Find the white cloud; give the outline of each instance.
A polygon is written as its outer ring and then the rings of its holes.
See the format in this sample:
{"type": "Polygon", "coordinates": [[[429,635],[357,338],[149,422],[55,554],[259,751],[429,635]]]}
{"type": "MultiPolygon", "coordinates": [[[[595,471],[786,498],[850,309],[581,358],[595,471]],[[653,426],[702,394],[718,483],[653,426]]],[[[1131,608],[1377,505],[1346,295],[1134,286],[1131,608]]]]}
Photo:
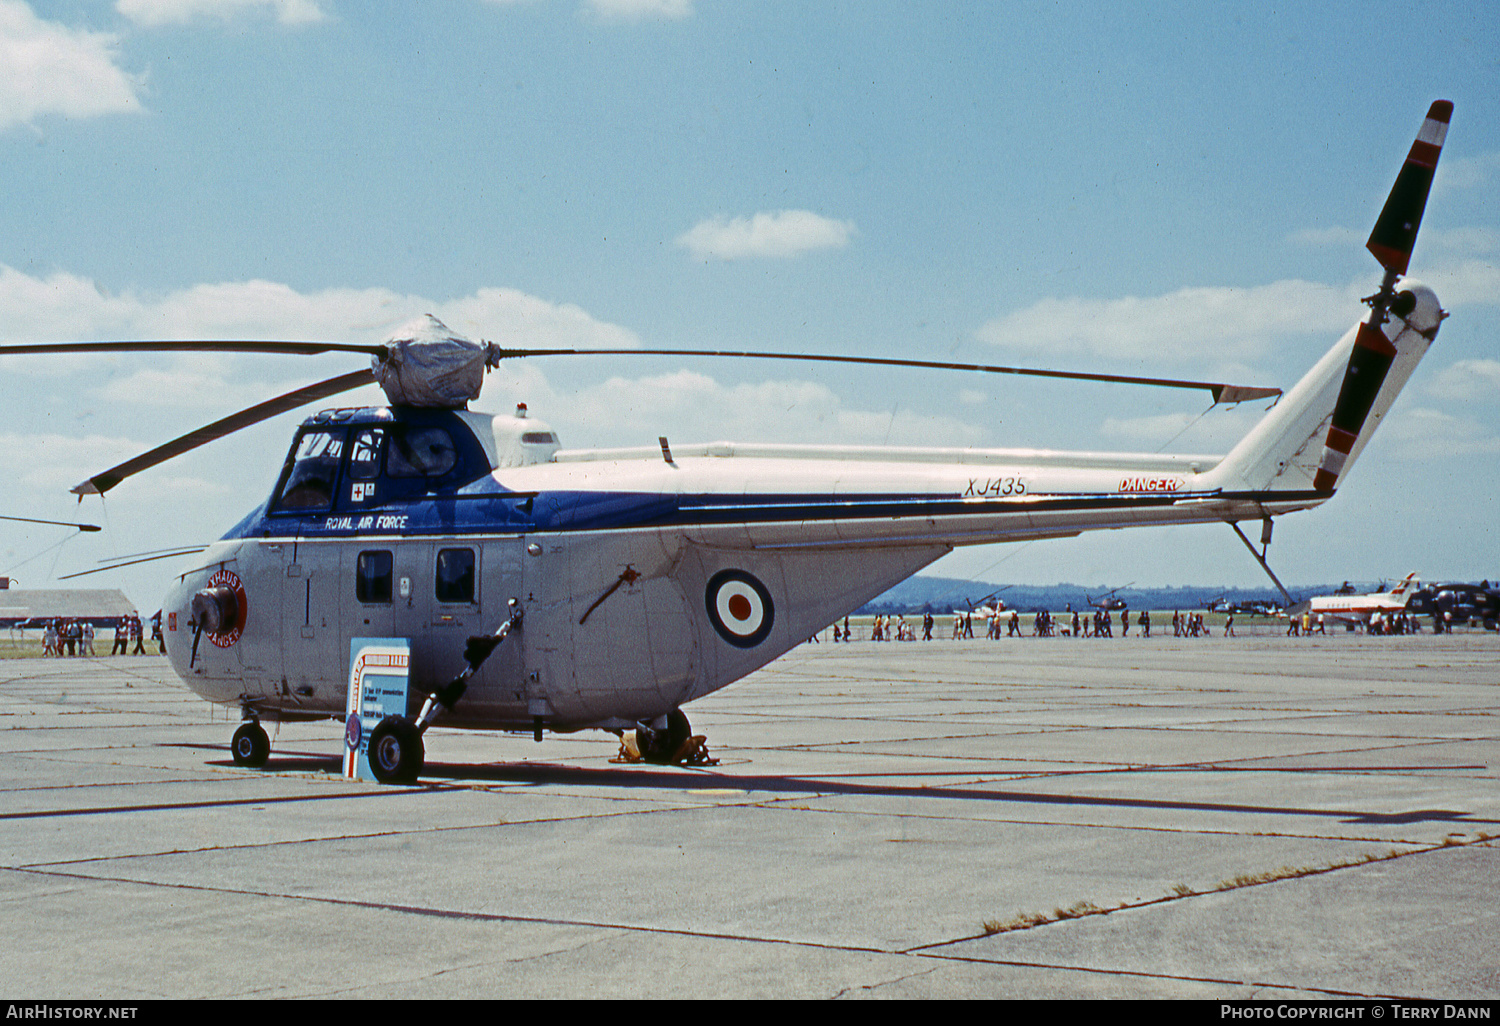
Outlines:
{"type": "MultiPolygon", "coordinates": [[[[15,491],[15,498],[36,503],[39,497],[66,496],[69,489],[91,474],[134,457],[157,443],[131,438],[93,434],[77,437],[46,433],[0,433],[0,473],[15,491]]],[[[211,480],[199,477],[158,474],[139,493],[147,495],[172,495],[175,502],[191,498],[236,499],[240,491],[232,480],[211,480]]],[[[99,514],[81,509],[75,519],[86,520],[99,514]]]]}
{"type": "Polygon", "coordinates": [[[367,342],[383,341],[394,328],[429,311],[457,331],[512,347],[563,348],[638,348],[640,339],[626,328],[596,320],[576,305],[552,303],[513,289],[489,288],[444,302],[382,289],[332,289],[302,294],[284,284],[260,280],[198,285],[158,297],[107,293],[91,281],[61,271],[40,279],[0,264],[0,320],[9,338],[36,342],[128,338],[249,338],[367,342]]]}
{"type": "Polygon", "coordinates": [[[731,440],[794,443],[845,444],[978,445],[984,438],[980,425],[946,417],[929,417],[906,409],[868,410],[846,407],[837,395],[824,384],[793,379],[726,385],[698,371],[681,370],[663,374],[633,378],[615,377],[596,385],[576,390],[555,391],[538,378],[529,382],[529,391],[519,395],[562,431],[565,444],[584,430],[607,423],[609,436],[603,445],[653,444],[669,424],[675,441],[731,440]]]}
{"type": "Polygon", "coordinates": [[[213,18],[227,20],[245,13],[272,12],[281,25],[304,25],[327,20],[328,16],[315,0],[117,0],[116,9],[123,16],[139,25],[150,27],[186,24],[199,20],[213,18]]]}
{"type": "Polygon", "coordinates": [[[1492,400],[1500,396],[1500,360],[1488,359],[1467,359],[1458,361],[1439,372],[1425,390],[1436,398],[1458,402],[1477,400],[1492,400]]]}
{"type": "Polygon", "coordinates": [[[1490,427],[1470,418],[1460,417],[1439,410],[1419,408],[1397,408],[1382,428],[1391,440],[1395,456],[1429,463],[1439,454],[1443,459],[1500,453],[1500,439],[1490,427]]]}
{"type": "Polygon", "coordinates": [[[23,0],[0,0],[0,130],[32,122],[37,116],[50,115],[79,118],[143,110],[138,93],[140,80],[116,66],[116,36],[72,28],[38,18],[23,0]]]}
{"type": "Polygon", "coordinates": [[[1433,193],[1440,196],[1452,192],[1485,187],[1500,171],[1500,153],[1489,153],[1470,157],[1450,157],[1441,159],[1433,183],[1433,193]]]}
{"type": "MultiPolygon", "coordinates": [[[[1293,279],[1261,286],[1187,288],[1160,296],[1093,299],[1081,297],[1045,298],[1024,309],[988,321],[975,332],[980,340],[1014,352],[1045,356],[1085,356],[1114,360],[1149,360],[1155,367],[1174,360],[1220,365],[1233,360],[1252,361],[1270,351],[1286,336],[1311,333],[1338,336],[1366,312],[1360,298],[1376,290],[1378,279],[1374,276],[1341,287],[1293,279]]],[[[1500,303],[1500,264],[1481,258],[1414,267],[1414,276],[1433,288],[1446,309],[1500,303]]],[[[1446,232],[1439,241],[1450,250],[1483,250],[1495,237],[1485,228],[1446,232]]]]}
{"type": "MultiPolygon", "coordinates": [[[[695,0],[582,0],[581,10],[597,22],[610,23],[630,23],[648,21],[670,21],[681,20],[693,16],[695,0]]],[[[487,0],[495,6],[518,6],[537,2],[537,0],[487,0]]]]}
{"type": "Polygon", "coordinates": [[[1440,266],[1413,272],[1416,276],[1433,288],[1445,308],[1450,310],[1462,305],[1494,305],[1500,302],[1500,266],[1493,261],[1474,259],[1451,265],[1440,266]]]}
{"type": "Polygon", "coordinates": [[[1205,415],[1190,413],[1176,413],[1129,418],[1106,417],[1100,429],[1101,436],[1108,440],[1107,449],[1151,451],[1165,450],[1174,452],[1211,453],[1225,453],[1247,433],[1265,413],[1264,403],[1225,409],[1216,409],[1205,415]]]}
{"type": "Polygon", "coordinates": [[[784,210],[770,213],[762,212],[749,217],[728,218],[720,215],[701,222],[677,238],[676,242],[700,257],[733,260],[749,257],[790,258],[807,251],[845,247],[856,232],[853,222],[833,220],[806,210],[784,210]]]}
{"type": "Polygon", "coordinates": [[[585,0],[584,7],[602,21],[629,22],[651,20],[679,20],[692,16],[695,0],[585,0]]]}
{"type": "Polygon", "coordinates": [[[78,468],[110,466],[132,456],[146,448],[131,440],[92,434],[80,437],[51,433],[28,433],[9,432],[0,435],[0,473],[17,488],[36,488],[61,494],[88,474],[78,472],[78,468]]]}
{"type": "Polygon", "coordinates": [[[1500,235],[1495,230],[1481,227],[1462,227],[1446,230],[1433,230],[1422,233],[1422,243],[1444,252],[1457,253],[1468,255],[1492,253],[1500,249],[1500,235]]]}
{"type": "Polygon", "coordinates": [[[1306,229],[1290,234],[1289,240],[1299,244],[1321,248],[1334,247],[1349,250],[1355,250],[1364,245],[1367,236],[1347,227],[1334,226],[1320,229],[1306,229]]]}
{"type": "Polygon", "coordinates": [[[1125,360],[1149,358],[1156,366],[1173,361],[1254,357],[1267,351],[1274,337],[1291,333],[1324,332],[1342,333],[1362,312],[1359,286],[1333,287],[1297,279],[1248,288],[1218,287],[1187,288],[1161,296],[1101,300],[1078,297],[1044,299],[1027,308],[987,322],[976,333],[981,340],[1009,350],[1046,355],[1085,355],[1125,360]]]}

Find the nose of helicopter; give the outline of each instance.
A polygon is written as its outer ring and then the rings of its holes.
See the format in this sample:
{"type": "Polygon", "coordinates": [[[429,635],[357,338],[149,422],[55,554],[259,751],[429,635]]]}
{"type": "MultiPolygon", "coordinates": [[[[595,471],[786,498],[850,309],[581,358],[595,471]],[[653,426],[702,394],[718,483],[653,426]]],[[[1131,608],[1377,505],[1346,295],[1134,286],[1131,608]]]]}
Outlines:
{"type": "Polygon", "coordinates": [[[185,676],[193,631],[192,620],[192,598],[196,588],[190,585],[187,577],[180,577],[172,584],[163,600],[163,631],[168,657],[179,674],[185,676]]]}

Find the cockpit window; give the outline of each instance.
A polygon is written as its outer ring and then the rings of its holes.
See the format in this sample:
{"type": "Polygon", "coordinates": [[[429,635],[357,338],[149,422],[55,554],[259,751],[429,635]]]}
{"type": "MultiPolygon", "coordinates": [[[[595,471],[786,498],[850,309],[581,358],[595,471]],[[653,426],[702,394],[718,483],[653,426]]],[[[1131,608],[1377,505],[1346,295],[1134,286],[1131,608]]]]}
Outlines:
{"type": "Polygon", "coordinates": [[[282,510],[313,511],[331,508],[333,502],[340,459],[344,444],[344,431],[308,431],[299,438],[292,457],[292,465],[277,499],[276,508],[282,510]]]}
{"type": "Polygon", "coordinates": [[[379,428],[360,430],[356,432],[350,449],[349,474],[355,480],[372,480],[378,476],[381,447],[384,439],[384,430],[379,428]]]}
{"type": "Polygon", "coordinates": [[[387,456],[386,472],[392,478],[440,477],[451,471],[457,462],[457,451],[448,431],[434,427],[418,427],[394,431],[387,456]]]}

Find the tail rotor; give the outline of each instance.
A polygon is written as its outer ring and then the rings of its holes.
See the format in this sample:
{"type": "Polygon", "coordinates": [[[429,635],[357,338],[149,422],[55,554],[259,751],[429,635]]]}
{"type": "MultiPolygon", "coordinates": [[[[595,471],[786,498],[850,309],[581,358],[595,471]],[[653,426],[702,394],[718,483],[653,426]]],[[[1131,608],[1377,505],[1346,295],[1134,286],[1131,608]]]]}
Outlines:
{"type": "Polygon", "coordinates": [[[1380,289],[1365,300],[1372,312],[1359,326],[1326,439],[1323,456],[1314,480],[1315,491],[1332,493],[1355,446],[1398,350],[1384,329],[1392,314],[1402,320],[1411,313],[1417,302],[1414,292],[1396,290],[1397,281],[1406,273],[1452,113],[1453,103],[1443,100],[1433,102],[1367,242],[1367,248],[1386,269],[1380,289]]]}

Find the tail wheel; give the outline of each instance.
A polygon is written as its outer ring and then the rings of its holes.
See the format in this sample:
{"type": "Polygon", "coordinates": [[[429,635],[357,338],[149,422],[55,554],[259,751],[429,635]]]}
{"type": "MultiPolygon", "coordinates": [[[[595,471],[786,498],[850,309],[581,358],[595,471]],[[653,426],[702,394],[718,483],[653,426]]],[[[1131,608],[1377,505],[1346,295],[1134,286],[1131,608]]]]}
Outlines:
{"type": "Polygon", "coordinates": [[[403,718],[391,716],[383,719],[370,735],[367,751],[370,768],[377,780],[383,783],[411,783],[416,781],[423,768],[425,756],[423,740],[415,726],[403,718]]]}
{"type": "Polygon", "coordinates": [[[259,768],[265,764],[269,756],[270,742],[267,734],[257,721],[252,720],[241,725],[233,736],[231,744],[231,754],[236,765],[254,768],[259,768]]]}

